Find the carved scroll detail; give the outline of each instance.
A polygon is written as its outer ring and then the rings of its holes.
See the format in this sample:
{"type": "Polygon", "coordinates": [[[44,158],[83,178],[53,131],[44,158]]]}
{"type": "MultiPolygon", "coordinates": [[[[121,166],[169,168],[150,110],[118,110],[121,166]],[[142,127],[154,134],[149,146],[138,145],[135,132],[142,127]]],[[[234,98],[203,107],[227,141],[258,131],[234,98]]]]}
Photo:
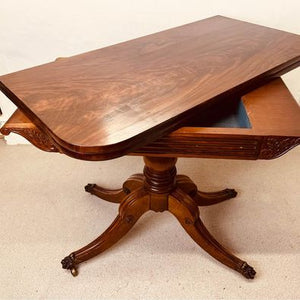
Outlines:
{"type": "Polygon", "coordinates": [[[0,132],[5,135],[9,135],[12,132],[20,135],[27,139],[28,141],[38,148],[44,151],[51,152],[59,152],[58,148],[54,145],[53,141],[45,134],[36,128],[16,128],[12,129],[3,127],[0,132]]]}
{"type": "Polygon", "coordinates": [[[300,138],[298,137],[265,137],[263,141],[261,146],[261,150],[259,155],[259,159],[273,159],[277,158],[281,156],[293,148],[300,144],[300,138]]]}

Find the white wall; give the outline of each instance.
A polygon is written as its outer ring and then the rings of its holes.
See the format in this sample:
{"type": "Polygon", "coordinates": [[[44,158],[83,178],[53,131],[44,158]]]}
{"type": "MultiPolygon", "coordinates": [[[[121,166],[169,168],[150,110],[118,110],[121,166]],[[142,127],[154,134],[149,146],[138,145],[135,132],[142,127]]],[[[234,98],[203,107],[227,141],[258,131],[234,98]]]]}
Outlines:
{"type": "MultiPolygon", "coordinates": [[[[86,0],[54,0],[50,1],[36,0],[0,0],[0,75],[30,67],[51,61],[60,56],[68,56],[95,49],[176,26],[205,18],[214,15],[219,14],[299,34],[300,30],[300,0],[233,0],[229,1],[215,0],[206,1],[194,0],[86,0]]],[[[284,76],[284,80],[296,98],[300,103],[300,68],[284,76]]],[[[4,114],[0,119],[2,123],[11,115],[15,108],[5,96],[0,95],[0,105],[4,114]]],[[[8,143],[23,142],[15,135],[9,135],[8,143]]]]}

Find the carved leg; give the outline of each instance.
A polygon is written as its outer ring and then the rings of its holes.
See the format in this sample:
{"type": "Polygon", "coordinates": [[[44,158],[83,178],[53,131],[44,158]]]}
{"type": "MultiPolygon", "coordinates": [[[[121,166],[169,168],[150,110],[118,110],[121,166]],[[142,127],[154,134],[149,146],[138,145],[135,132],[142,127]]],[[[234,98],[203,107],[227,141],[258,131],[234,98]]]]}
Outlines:
{"type": "Polygon", "coordinates": [[[93,257],[101,253],[111,246],[117,242],[133,227],[136,222],[143,214],[149,210],[150,205],[149,201],[149,197],[142,187],[127,195],[121,203],[119,209],[119,214],[113,222],[105,232],[92,242],[86,246],[72,253],[68,256],[63,259],[61,263],[64,269],[70,269],[73,276],[77,275],[76,265],[93,257]]]}
{"type": "Polygon", "coordinates": [[[168,210],[177,218],[187,232],[194,240],[199,245],[213,257],[229,267],[239,272],[247,278],[254,278],[255,272],[246,262],[241,260],[232,254],[215,240],[204,226],[199,216],[198,206],[215,204],[236,196],[236,191],[227,189],[219,192],[209,193],[200,192],[188,176],[180,175],[176,175],[176,158],[169,157],[152,157],[146,156],[144,159],[145,165],[144,170],[144,174],[136,174],[132,176],[123,184],[123,188],[118,190],[110,190],[104,189],[96,185],[87,185],[85,190],[107,201],[120,203],[119,213],[115,220],[105,232],[92,242],[86,246],[72,253],[61,261],[63,268],[71,270],[72,274],[76,277],[77,273],[76,266],[80,263],[89,259],[101,253],[121,239],[133,226],[140,217],[149,210],[157,212],[162,212],[168,210]]]}
{"type": "Polygon", "coordinates": [[[195,200],[198,206],[207,206],[219,203],[232,198],[236,197],[237,193],[234,189],[225,189],[221,191],[213,192],[206,192],[198,191],[197,187],[189,177],[184,175],[177,175],[176,178],[177,186],[195,200]]]}
{"type": "Polygon", "coordinates": [[[142,174],[135,174],[131,176],[124,182],[124,183],[122,188],[120,189],[112,190],[103,188],[95,184],[87,184],[85,187],[85,191],[97,196],[98,197],[104,200],[115,203],[120,203],[125,196],[129,194],[129,193],[142,186],[143,185],[144,177],[142,174]]]}
{"type": "Polygon", "coordinates": [[[130,176],[123,184],[123,190],[124,190],[126,194],[128,194],[133,191],[143,186],[144,184],[144,175],[140,173],[139,174],[135,174],[130,176]]]}
{"type": "Polygon", "coordinates": [[[220,191],[214,192],[206,192],[198,191],[196,195],[193,199],[196,201],[198,206],[207,206],[215,204],[228,200],[237,196],[237,192],[233,189],[225,189],[220,191]]]}
{"type": "Polygon", "coordinates": [[[200,218],[198,208],[196,204],[191,197],[178,188],[170,194],[169,199],[169,210],[179,221],[186,231],[198,245],[204,249],[208,253],[220,262],[237,271],[247,278],[253,279],[256,273],[252,267],[232,254],[216,241],[211,235],[205,227],[200,218]]]}

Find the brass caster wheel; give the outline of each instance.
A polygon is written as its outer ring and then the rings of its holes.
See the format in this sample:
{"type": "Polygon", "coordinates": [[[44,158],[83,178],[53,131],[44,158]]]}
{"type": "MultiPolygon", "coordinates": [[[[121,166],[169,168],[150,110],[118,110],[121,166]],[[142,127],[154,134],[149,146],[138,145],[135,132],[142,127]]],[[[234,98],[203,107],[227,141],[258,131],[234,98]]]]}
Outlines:
{"type": "Polygon", "coordinates": [[[73,268],[70,270],[73,277],[76,277],[78,274],[78,270],[75,268],[73,268]]]}

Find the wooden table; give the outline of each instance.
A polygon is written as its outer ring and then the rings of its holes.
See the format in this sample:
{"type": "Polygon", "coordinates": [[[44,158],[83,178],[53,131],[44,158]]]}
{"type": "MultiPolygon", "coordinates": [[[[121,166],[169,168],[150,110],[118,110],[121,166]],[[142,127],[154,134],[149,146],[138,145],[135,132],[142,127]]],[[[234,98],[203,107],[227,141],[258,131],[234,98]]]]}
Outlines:
{"type": "Polygon", "coordinates": [[[110,159],[127,154],[144,156],[145,165],[143,174],[136,174],[127,179],[120,190],[107,190],[91,183],[85,187],[86,191],[110,202],[120,203],[119,214],[109,228],[94,241],[63,259],[63,268],[70,269],[73,275],[77,275],[77,265],[99,254],[115,243],[129,231],[142,214],[150,210],[158,212],[168,210],[176,217],[189,235],[207,252],[222,263],[239,272],[247,278],[254,278],[255,272],[252,267],[229,252],[212,237],[203,224],[199,216],[198,206],[215,204],[236,196],[235,190],[227,189],[213,193],[201,192],[187,176],[177,174],[175,164],[178,157],[200,157],[250,159],[269,159],[278,157],[300,143],[300,109],[279,76],[300,65],[300,38],[296,35],[223,17],[218,16],[105,48],[75,56],[0,77],[0,88],[19,108],[1,130],[4,135],[14,132],[22,135],[40,149],[51,152],[60,152],[75,158],[87,160],[97,160],[110,159]]]}

